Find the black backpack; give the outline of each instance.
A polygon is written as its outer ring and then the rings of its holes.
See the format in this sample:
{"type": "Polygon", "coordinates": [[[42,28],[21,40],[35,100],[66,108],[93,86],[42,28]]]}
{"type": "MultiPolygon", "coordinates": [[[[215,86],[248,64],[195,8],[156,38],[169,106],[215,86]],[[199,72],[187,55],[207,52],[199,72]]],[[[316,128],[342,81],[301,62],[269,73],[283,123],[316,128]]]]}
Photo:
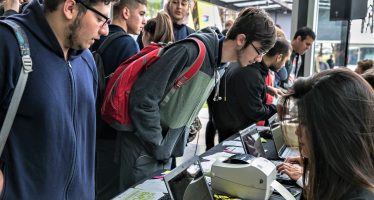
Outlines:
{"type": "Polygon", "coordinates": [[[126,33],[122,31],[118,31],[108,36],[96,50],[92,52],[96,64],[98,76],[98,87],[97,106],[101,106],[103,96],[104,96],[106,85],[106,78],[108,78],[105,74],[103,62],[101,55],[112,42],[118,38],[127,35],[126,33]]]}
{"type": "Polygon", "coordinates": [[[102,127],[104,122],[101,119],[100,110],[104,95],[106,87],[106,83],[107,79],[111,76],[106,76],[105,74],[102,56],[101,56],[104,51],[108,48],[113,41],[123,36],[128,35],[128,34],[123,31],[118,31],[108,36],[100,45],[95,51],[92,51],[93,56],[96,64],[98,76],[98,92],[96,102],[96,113],[97,121],[96,125],[97,125],[96,129],[98,134],[97,136],[101,134],[102,127]]]}

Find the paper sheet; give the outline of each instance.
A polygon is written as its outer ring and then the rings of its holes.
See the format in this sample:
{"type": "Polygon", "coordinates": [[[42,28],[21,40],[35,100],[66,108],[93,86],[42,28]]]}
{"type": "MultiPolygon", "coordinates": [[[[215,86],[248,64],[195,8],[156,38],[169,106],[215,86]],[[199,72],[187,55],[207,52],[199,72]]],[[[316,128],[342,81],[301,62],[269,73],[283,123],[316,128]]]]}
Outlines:
{"type": "Polygon", "coordinates": [[[241,147],[226,147],[224,151],[224,152],[238,154],[243,154],[245,153],[243,148],[241,147]]]}
{"type": "Polygon", "coordinates": [[[112,199],[113,200],[157,200],[160,198],[164,196],[165,195],[161,192],[148,192],[140,189],[130,188],[118,196],[112,199]]]}
{"type": "Polygon", "coordinates": [[[222,158],[224,159],[229,157],[235,154],[223,152],[219,152],[208,156],[203,157],[203,159],[211,161],[215,161],[217,159],[222,158]]]}
{"type": "Polygon", "coordinates": [[[229,140],[231,141],[225,141],[221,144],[224,146],[231,146],[242,147],[242,145],[241,141],[233,141],[229,140]]]}
{"type": "Polygon", "coordinates": [[[147,180],[141,184],[138,185],[134,188],[145,190],[143,191],[152,192],[159,192],[166,193],[168,192],[165,184],[163,180],[157,179],[151,179],[147,180]]]}

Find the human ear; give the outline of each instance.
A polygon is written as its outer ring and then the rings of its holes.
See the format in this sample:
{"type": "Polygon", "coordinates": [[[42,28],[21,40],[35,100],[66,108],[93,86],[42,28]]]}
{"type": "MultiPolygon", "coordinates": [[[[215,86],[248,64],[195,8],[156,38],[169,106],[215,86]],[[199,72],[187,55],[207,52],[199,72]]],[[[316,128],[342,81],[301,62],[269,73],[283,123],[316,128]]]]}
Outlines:
{"type": "Polygon", "coordinates": [[[239,49],[243,48],[244,44],[245,46],[246,40],[246,36],[243,34],[238,34],[236,37],[236,43],[239,48],[239,49]]]}
{"type": "Polygon", "coordinates": [[[128,7],[124,7],[122,11],[123,18],[126,20],[128,20],[130,15],[130,11],[128,7]]]}
{"type": "Polygon", "coordinates": [[[77,15],[78,11],[76,5],[77,3],[73,0],[66,0],[63,5],[63,11],[65,18],[70,20],[74,18],[77,15]]]}

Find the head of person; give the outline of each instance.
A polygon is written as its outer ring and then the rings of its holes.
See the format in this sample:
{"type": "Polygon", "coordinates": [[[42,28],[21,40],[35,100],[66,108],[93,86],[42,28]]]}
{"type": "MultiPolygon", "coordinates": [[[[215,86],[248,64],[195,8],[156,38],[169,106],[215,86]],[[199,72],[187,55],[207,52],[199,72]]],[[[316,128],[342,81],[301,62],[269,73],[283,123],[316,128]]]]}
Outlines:
{"type": "MultiPolygon", "coordinates": [[[[304,180],[305,190],[307,199],[340,199],[351,190],[355,188],[365,188],[374,192],[373,172],[374,170],[374,163],[373,159],[374,151],[374,92],[370,85],[359,75],[348,69],[344,68],[336,69],[326,70],[307,78],[300,78],[296,80],[290,92],[285,98],[283,105],[283,109],[291,99],[295,99],[298,113],[297,117],[299,124],[296,133],[298,138],[301,151],[301,155],[308,158],[304,165],[304,176],[308,179],[306,185],[304,180]]],[[[281,113],[286,113],[284,109],[281,113]]]]}
{"type": "Polygon", "coordinates": [[[51,27],[61,26],[59,30],[54,30],[55,32],[62,29],[63,31],[55,33],[63,49],[68,49],[70,48],[78,50],[82,50],[91,46],[95,40],[99,40],[101,35],[107,35],[109,31],[108,26],[112,20],[109,17],[111,2],[115,0],[45,0],[44,3],[45,13],[51,27]],[[66,20],[60,24],[58,20],[66,20]]]}
{"type": "Polygon", "coordinates": [[[250,7],[244,9],[240,12],[233,25],[228,32],[225,41],[230,40],[235,41],[237,58],[238,63],[243,67],[250,65],[256,62],[260,62],[265,54],[274,46],[276,38],[276,34],[274,22],[270,17],[264,10],[259,8],[250,7]]]}
{"type": "Polygon", "coordinates": [[[374,90],[374,69],[371,69],[367,70],[364,74],[363,72],[362,76],[373,88],[374,90]]]}
{"type": "Polygon", "coordinates": [[[278,38],[276,41],[275,45],[272,47],[264,57],[267,59],[271,60],[271,66],[268,66],[275,71],[279,71],[285,64],[290,58],[292,48],[289,42],[284,38],[278,38]]]}
{"type": "Polygon", "coordinates": [[[126,32],[130,34],[139,35],[143,28],[146,22],[145,13],[146,15],[147,5],[147,0],[119,0],[118,2],[114,4],[113,9],[113,14],[114,22],[118,25],[125,29],[126,32]]]}
{"type": "Polygon", "coordinates": [[[160,11],[155,18],[153,18],[147,21],[146,25],[144,27],[142,39],[143,45],[146,46],[150,44],[151,42],[160,43],[158,42],[165,43],[173,42],[175,41],[173,31],[173,27],[170,16],[164,11],[160,11]]]}
{"type": "Polygon", "coordinates": [[[234,22],[234,21],[230,19],[226,21],[224,25],[226,30],[230,29],[232,26],[234,22]]]}
{"type": "Polygon", "coordinates": [[[277,26],[275,27],[276,31],[276,34],[277,38],[286,38],[285,34],[283,30],[277,26]]]}
{"type": "Polygon", "coordinates": [[[171,18],[173,23],[180,24],[186,24],[188,21],[189,12],[191,7],[191,3],[190,0],[170,0],[165,4],[165,8],[164,10],[169,14],[171,18]]]}
{"type": "Polygon", "coordinates": [[[292,47],[295,52],[301,55],[305,54],[310,48],[314,41],[316,37],[316,36],[312,29],[311,29],[307,27],[303,27],[299,29],[298,29],[295,34],[292,41],[292,47]]]}
{"type": "Polygon", "coordinates": [[[355,70],[356,73],[361,74],[365,73],[366,71],[372,68],[374,68],[374,61],[369,59],[364,59],[366,60],[362,60],[357,63],[357,66],[355,70]]]}

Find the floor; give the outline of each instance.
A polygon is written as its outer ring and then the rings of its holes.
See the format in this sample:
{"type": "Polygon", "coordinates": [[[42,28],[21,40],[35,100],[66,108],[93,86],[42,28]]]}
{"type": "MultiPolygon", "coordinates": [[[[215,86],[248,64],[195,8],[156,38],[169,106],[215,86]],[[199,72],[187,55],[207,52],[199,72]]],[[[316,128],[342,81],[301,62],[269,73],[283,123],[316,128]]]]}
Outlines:
{"type": "MultiPolygon", "coordinates": [[[[207,108],[202,108],[199,113],[198,116],[199,117],[202,124],[202,129],[201,129],[199,134],[198,135],[192,142],[188,143],[188,144],[185,150],[184,155],[182,158],[177,158],[177,165],[181,164],[182,162],[191,158],[195,155],[199,155],[205,152],[206,148],[205,141],[205,135],[206,125],[208,121],[209,117],[208,110],[207,108]]],[[[218,137],[216,134],[215,142],[217,145],[218,141],[218,137]]]]}

